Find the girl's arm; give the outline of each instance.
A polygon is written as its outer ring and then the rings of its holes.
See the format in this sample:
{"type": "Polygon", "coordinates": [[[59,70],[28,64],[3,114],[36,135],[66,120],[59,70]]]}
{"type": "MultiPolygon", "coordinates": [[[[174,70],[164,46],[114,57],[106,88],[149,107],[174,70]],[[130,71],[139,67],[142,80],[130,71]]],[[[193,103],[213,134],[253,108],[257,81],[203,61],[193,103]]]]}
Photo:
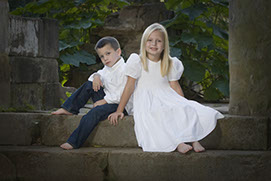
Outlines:
{"type": "Polygon", "coordinates": [[[181,87],[178,81],[178,80],[174,81],[169,81],[170,87],[174,90],[180,95],[184,97],[184,95],[181,87]]]}
{"type": "Polygon", "coordinates": [[[128,101],[133,92],[135,87],[135,81],[137,80],[131,77],[129,75],[123,92],[121,97],[119,105],[116,112],[111,114],[108,116],[108,120],[109,120],[111,124],[116,125],[118,122],[118,117],[120,117],[122,119],[124,116],[123,112],[128,101]]]}

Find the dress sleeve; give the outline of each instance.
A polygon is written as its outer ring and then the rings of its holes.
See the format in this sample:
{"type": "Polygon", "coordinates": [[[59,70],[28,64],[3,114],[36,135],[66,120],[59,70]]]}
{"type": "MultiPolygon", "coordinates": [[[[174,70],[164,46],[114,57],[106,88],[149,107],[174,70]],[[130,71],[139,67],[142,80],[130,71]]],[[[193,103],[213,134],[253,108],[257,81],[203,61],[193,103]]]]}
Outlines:
{"type": "Polygon", "coordinates": [[[135,79],[139,78],[141,74],[142,67],[141,64],[141,60],[138,54],[134,53],[132,53],[128,59],[126,65],[125,75],[129,76],[135,79]]]}
{"type": "Polygon", "coordinates": [[[168,76],[168,80],[171,81],[175,81],[180,79],[183,73],[184,69],[182,62],[179,59],[175,57],[173,58],[172,59],[172,66],[168,76]]]}

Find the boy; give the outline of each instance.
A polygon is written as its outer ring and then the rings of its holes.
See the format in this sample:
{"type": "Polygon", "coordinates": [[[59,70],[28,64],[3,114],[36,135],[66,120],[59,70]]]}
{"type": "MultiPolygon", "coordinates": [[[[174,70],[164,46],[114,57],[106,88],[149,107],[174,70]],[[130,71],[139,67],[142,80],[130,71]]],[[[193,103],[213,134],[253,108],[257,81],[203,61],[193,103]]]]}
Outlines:
{"type": "MultiPolygon", "coordinates": [[[[67,99],[60,109],[52,113],[54,115],[60,115],[62,114],[67,115],[78,114],[80,108],[84,106],[91,97],[94,103],[93,108],[87,114],[83,116],[78,127],[74,131],[68,139],[66,143],[62,144],[60,147],[66,150],[68,150],[81,147],[97,124],[101,121],[106,119],[111,113],[115,112],[118,106],[119,101],[126,83],[127,77],[124,75],[125,65],[123,58],[121,56],[121,51],[120,46],[118,42],[115,38],[111,37],[104,37],[97,42],[95,49],[103,64],[104,64],[104,68],[96,73],[92,74],[89,78],[87,82],[83,84],[80,88],[67,99]]],[[[132,102],[130,101],[126,107],[125,113],[131,114],[132,102]]]]}

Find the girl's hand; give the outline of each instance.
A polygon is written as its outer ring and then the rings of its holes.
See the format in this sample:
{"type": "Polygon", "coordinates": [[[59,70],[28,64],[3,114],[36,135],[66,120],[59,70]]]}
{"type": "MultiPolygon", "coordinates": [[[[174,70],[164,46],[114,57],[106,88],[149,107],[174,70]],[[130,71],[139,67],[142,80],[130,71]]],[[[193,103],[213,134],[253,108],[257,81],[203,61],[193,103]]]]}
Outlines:
{"type": "Polygon", "coordinates": [[[103,85],[99,75],[97,74],[96,74],[93,79],[93,85],[92,86],[94,91],[97,92],[99,90],[100,90],[101,87],[103,87],[103,85]]]}
{"type": "Polygon", "coordinates": [[[108,120],[110,121],[110,124],[114,125],[114,126],[118,124],[118,119],[120,116],[120,119],[123,119],[124,115],[124,114],[125,113],[115,112],[113,113],[108,116],[108,120]]]}
{"type": "Polygon", "coordinates": [[[93,108],[94,107],[106,104],[107,103],[103,98],[102,100],[97,101],[93,104],[93,108]]]}

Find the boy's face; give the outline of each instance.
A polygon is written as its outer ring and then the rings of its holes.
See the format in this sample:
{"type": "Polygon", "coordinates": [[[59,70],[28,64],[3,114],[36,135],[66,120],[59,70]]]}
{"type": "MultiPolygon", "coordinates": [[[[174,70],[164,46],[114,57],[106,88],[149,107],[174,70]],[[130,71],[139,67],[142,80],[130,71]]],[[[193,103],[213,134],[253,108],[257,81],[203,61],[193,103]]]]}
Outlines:
{"type": "Polygon", "coordinates": [[[109,67],[112,67],[120,58],[121,52],[120,48],[116,50],[113,49],[110,44],[106,44],[104,47],[100,48],[99,48],[96,50],[98,55],[100,58],[103,64],[109,67]]]}

